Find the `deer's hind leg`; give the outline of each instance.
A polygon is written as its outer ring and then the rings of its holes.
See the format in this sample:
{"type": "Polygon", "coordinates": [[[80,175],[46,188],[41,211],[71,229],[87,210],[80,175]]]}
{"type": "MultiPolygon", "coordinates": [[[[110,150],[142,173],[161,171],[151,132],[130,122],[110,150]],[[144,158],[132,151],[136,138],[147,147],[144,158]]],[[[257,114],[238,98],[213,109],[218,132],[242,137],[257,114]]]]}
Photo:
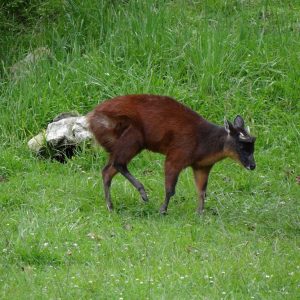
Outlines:
{"type": "Polygon", "coordinates": [[[127,167],[128,164],[134,156],[136,156],[143,148],[143,137],[141,132],[136,128],[132,125],[129,125],[118,139],[114,145],[112,155],[112,163],[114,168],[119,172],[137,189],[140,194],[143,201],[147,202],[148,198],[144,188],[143,184],[134,177],[129,171],[127,167]]]}
{"type": "Polygon", "coordinates": [[[112,211],[113,209],[113,205],[111,200],[111,196],[110,192],[111,182],[113,178],[118,172],[114,167],[111,162],[111,160],[109,160],[109,161],[102,171],[102,176],[104,189],[106,204],[109,211],[112,211]]]}

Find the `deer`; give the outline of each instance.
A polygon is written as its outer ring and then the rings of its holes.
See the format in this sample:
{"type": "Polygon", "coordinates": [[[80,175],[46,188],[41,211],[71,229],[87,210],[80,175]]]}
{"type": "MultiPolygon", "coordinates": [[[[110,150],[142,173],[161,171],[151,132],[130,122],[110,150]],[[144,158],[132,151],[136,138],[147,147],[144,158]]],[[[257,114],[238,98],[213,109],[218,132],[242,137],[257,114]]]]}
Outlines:
{"type": "Polygon", "coordinates": [[[245,122],[241,116],[237,115],[232,123],[224,118],[224,126],[218,126],[208,121],[191,109],[171,97],[158,95],[144,94],[118,96],[112,99],[106,100],[98,105],[87,116],[89,128],[95,139],[109,154],[108,161],[102,171],[102,175],[106,204],[109,211],[114,210],[110,192],[111,183],[114,176],[119,173],[125,177],[136,189],[145,203],[149,200],[143,184],[132,175],[128,168],[129,162],[144,149],[165,155],[164,169],[165,179],[165,196],[164,201],[160,208],[160,213],[164,215],[167,211],[170,199],[175,193],[175,189],[180,172],[188,167],[192,168],[199,197],[197,211],[201,215],[204,211],[204,205],[209,175],[214,164],[226,158],[230,158],[236,161],[248,170],[254,170],[256,166],[254,155],[254,146],[256,138],[250,135],[250,130],[245,128],[245,122]]]}

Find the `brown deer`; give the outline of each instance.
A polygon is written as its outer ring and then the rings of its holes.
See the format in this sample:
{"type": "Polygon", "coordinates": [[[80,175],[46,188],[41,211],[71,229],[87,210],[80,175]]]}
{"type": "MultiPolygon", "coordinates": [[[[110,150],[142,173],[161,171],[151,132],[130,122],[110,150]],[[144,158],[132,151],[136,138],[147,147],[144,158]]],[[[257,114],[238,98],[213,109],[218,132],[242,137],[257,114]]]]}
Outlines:
{"type": "Polygon", "coordinates": [[[110,192],[111,179],[119,172],[138,190],[142,198],[146,202],[148,198],[143,185],[129,171],[127,166],[131,159],[144,149],[166,155],[165,166],[165,199],[160,209],[161,214],[166,214],[170,198],[175,194],[175,188],[179,174],[185,168],[191,166],[193,170],[196,184],[199,194],[199,201],[198,212],[202,213],[204,209],[204,202],[209,174],[214,164],[224,158],[229,157],[237,161],[249,170],[253,170],[256,166],[253,154],[255,140],[245,128],[244,121],[240,115],[236,117],[233,124],[226,120],[223,127],[212,124],[198,114],[182,104],[167,96],[151,95],[129,95],[118,97],[105,101],[97,106],[88,116],[88,120],[91,131],[99,143],[109,154],[109,160],[102,172],[106,203],[109,210],[113,209],[110,192]]]}

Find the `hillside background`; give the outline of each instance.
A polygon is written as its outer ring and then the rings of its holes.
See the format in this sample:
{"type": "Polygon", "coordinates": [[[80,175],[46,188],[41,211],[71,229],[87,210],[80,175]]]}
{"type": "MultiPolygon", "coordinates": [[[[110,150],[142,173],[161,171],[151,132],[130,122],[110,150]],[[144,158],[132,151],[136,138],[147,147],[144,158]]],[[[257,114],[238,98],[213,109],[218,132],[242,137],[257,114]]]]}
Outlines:
{"type": "Polygon", "coordinates": [[[300,132],[300,2],[289,0],[205,0],[201,1],[65,0],[0,1],[0,253],[0,299],[75,299],[296,299],[300,290],[299,212],[300,187],[295,177],[300,175],[299,159],[300,132]],[[75,111],[85,115],[98,103],[113,96],[134,93],[152,93],[172,96],[213,122],[221,125],[225,116],[231,120],[238,114],[242,115],[257,138],[256,149],[257,171],[248,172],[230,161],[221,162],[214,168],[209,182],[206,215],[200,219],[195,213],[197,197],[191,172],[187,169],[180,177],[176,196],[171,200],[169,214],[164,219],[157,214],[164,195],[163,159],[160,155],[144,152],[131,163],[130,170],[144,183],[150,198],[149,206],[141,203],[135,190],[119,175],[112,186],[116,213],[110,214],[106,211],[99,173],[107,158],[103,150],[88,147],[64,165],[34,157],[27,148],[27,141],[45,127],[48,121],[63,111],[75,111]],[[42,53],[33,63],[27,63],[25,57],[42,47],[42,53]]]}

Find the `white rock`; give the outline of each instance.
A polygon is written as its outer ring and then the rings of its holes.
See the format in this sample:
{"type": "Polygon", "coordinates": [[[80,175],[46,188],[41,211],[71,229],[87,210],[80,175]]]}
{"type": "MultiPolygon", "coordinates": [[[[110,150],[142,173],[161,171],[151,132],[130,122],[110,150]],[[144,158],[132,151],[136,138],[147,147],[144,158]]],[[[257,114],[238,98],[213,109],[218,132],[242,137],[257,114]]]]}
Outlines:
{"type": "Polygon", "coordinates": [[[58,146],[69,145],[76,145],[83,141],[91,138],[91,134],[88,129],[87,121],[85,116],[81,117],[70,117],[48,124],[46,132],[46,141],[54,147],[58,146]]]}
{"type": "MultiPolygon", "coordinates": [[[[44,155],[43,152],[48,153],[46,154],[52,153],[53,157],[59,152],[62,156],[65,152],[66,156],[70,155],[70,150],[73,154],[75,148],[83,142],[92,138],[92,135],[88,128],[86,116],[69,116],[60,120],[58,117],[58,120],[48,124],[46,132],[42,132],[35,136],[28,142],[28,146],[31,150],[37,154],[44,155]],[[47,149],[51,149],[51,151],[46,151],[47,149]]],[[[63,113],[67,115],[69,113],[63,113]]]]}
{"type": "Polygon", "coordinates": [[[38,153],[44,148],[45,144],[45,134],[46,133],[42,132],[40,133],[28,141],[28,147],[29,147],[31,151],[38,153]]]}
{"type": "Polygon", "coordinates": [[[77,143],[79,143],[83,141],[88,140],[92,138],[92,135],[88,128],[88,124],[87,120],[85,116],[81,116],[83,117],[77,117],[77,119],[75,122],[75,123],[72,128],[72,131],[77,143]]]}
{"type": "Polygon", "coordinates": [[[76,119],[76,117],[69,117],[71,118],[67,118],[48,124],[46,132],[46,141],[53,146],[59,146],[71,144],[72,145],[76,143],[75,138],[73,134],[72,129],[75,123],[76,119]]]}

